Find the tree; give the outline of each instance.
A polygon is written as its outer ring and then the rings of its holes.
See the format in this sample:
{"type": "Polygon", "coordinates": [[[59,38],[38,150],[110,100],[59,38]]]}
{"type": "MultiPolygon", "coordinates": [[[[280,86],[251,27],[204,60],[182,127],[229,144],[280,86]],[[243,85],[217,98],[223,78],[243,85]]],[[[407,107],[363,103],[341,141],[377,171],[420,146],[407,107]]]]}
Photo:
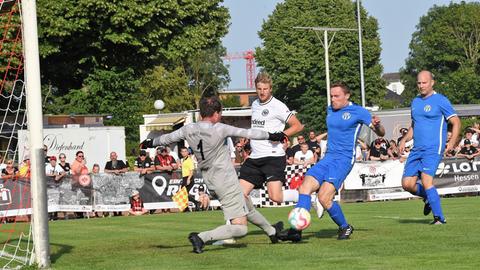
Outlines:
{"type": "MultiPolygon", "coordinates": [[[[292,29],[296,26],[318,26],[348,28],[357,28],[356,21],[356,4],[349,0],[287,0],[277,6],[273,13],[263,25],[259,35],[263,42],[263,47],[256,49],[256,58],[258,62],[273,78],[275,95],[284,101],[292,109],[298,110],[300,118],[308,128],[312,128],[317,130],[325,128],[326,89],[325,77],[324,50],[316,34],[312,31],[292,29]]],[[[352,99],[357,102],[361,100],[360,91],[358,32],[337,32],[329,50],[331,82],[344,81],[354,92],[352,99]]],[[[367,104],[378,104],[383,98],[386,92],[385,83],[381,78],[382,67],[379,62],[381,49],[377,21],[362,8],[363,43],[366,98],[367,104]]]]}
{"type": "Polygon", "coordinates": [[[164,67],[158,66],[153,69],[148,71],[142,79],[140,90],[144,98],[147,102],[142,109],[142,113],[158,113],[153,107],[153,102],[158,99],[165,101],[165,107],[162,112],[168,113],[169,112],[176,112],[195,109],[195,94],[188,88],[189,79],[183,67],[181,66],[177,67],[171,71],[168,70],[164,67]]]}
{"type": "Polygon", "coordinates": [[[138,136],[138,127],[142,122],[141,108],[144,106],[143,98],[139,93],[139,81],[135,79],[134,70],[128,69],[127,71],[105,70],[97,70],[86,78],[84,88],[73,90],[67,95],[58,97],[47,103],[46,112],[65,114],[85,114],[92,113],[110,116],[106,123],[108,125],[125,126],[126,140],[131,141],[137,140],[138,136]]]}
{"type": "Polygon", "coordinates": [[[417,94],[416,85],[416,74],[423,69],[432,71],[435,75],[436,84],[435,88],[448,96],[452,103],[480,103],[480,3],[468,3],[462,2],[457,4],[453,3],[447,6],[433,6],[425,16],[421,17],[417,29],[412,36],[409,56],[406,62],[406,66],[401,73],[407,89],[403,94],[409,102],[417,94]]]}
{"type": "Polygon", "coordinates": [[[228,73],[228,70],[225,66],[221,57],[226,55],[226,50],[223,46],[219,45],[216,47],[200,51],[189,57],[184,65],[184,67],[189,78],[189,85],[194,97],[195,103],[197,109],[201,97],[205,95],[211,95],[216,93],[218,89],[226,86],[230,80],[228,73]]]}
{"type": "Polygon", "coordinates": [[[72,89],[80,89],[83,82],[95,69],[108,70],[125,70],[130,68],[138,75],[143,75],[144,71],[158,65],[162,65],[172,68],[179,62],[184,61],[202,49],[216,47],[227,31],[229,15],[227,9],[219,4],[220,0],[205,1],[195,0],[81,0],[60,1],[38,0],[39,36],[43,82],[54,85],[62,95],[72,89]]]}

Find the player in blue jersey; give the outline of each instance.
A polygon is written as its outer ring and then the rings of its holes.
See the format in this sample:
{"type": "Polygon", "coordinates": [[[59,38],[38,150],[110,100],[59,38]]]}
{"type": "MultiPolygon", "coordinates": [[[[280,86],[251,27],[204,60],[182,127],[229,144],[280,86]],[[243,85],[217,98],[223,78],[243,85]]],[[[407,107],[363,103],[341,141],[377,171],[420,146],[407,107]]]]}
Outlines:
{"type": "Polygon", "coordinates": [[[399,144],[399,151],[402,152],[405,148],[405,142],[409,140],[413,137],[414,145],[409,155],[405,165],[402,182],[402,187],[407,191],[415,195],[422,197],[425,201],[424,214],[427,215],[432,211],[435,220],[430,224],[444,224],[446,221],[442,211],[439,195],[433,183],[433,179],[439,163],[443,156],[444,151],[450,151],[455,148],[458,141],[461,125],[461,123],[449,100],[443,95],[435,92],[433,88],[434,82],[432,73],[428,71],[421,71],[417,76],[417,86],[420,93],[413,100],[411,106],[411,116],[412,122],[408,132],[402,139],[399,144]],[[445,145],[447,136],[447,120],[451,127],[452,136],[445,149],[445,145]],[[420,178],[420,182],[416,181],[420,178]]]}
{"type": "MultiPolygon", "coordinates": [[[[310,210],[311,204],[311,193],[318,190],[318,200],[339,228],[338,235],[339,240],[348,239],[353,232],[353,228],[346,220],[339,204],[333,200],[335,194],[339,189],[352,168],[355,161],[356,153],[356,141],[362,125],[369,125],[377,135],[383,136],[385,131],[378,117],[373,116],[364,108],[349,101],[351,91],[345,84],[337,83],[332,85],[330,93],[332,105],[328,107],[326,123],[327,121],[328,135],[327,151],[325,157],[308,171],[302,184],[299,188],[299,200],[296,206],[310,210]]],[[[291,229],[281,232],[280,240],[290,240],[296,242],[301,241],[301,231],[291,229]]]]}

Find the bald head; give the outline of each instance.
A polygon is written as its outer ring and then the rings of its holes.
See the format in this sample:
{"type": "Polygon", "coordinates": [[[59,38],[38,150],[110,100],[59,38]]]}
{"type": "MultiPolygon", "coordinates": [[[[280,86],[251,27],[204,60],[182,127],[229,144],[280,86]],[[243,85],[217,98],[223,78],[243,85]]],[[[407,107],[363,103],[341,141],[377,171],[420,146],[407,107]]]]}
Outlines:
{"type": "Polygon", "coordinates": [[[427,70],[423,70],[421,71],[417,74],[417,80],[420,76],[422,77],[426,76],[427,77],[429,78],[427,79],[434,80],[434,76],[433,73],[427,70]]]}
{"type": "Polygon", "coordinates": [[[427,97],[434,93],[433,86],[434,84],[433,75],[430,71],[424,70],[420,72],[419,72],[417,76],[417,87],[422,97],[427,97]]]}

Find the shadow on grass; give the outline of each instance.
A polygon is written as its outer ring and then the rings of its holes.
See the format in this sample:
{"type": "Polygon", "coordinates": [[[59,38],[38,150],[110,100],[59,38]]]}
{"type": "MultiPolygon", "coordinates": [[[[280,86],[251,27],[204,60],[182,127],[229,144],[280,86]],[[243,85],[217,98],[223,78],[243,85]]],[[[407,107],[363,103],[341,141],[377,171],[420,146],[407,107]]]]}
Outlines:
{"type": "Polygon", "coordinates": [[[69,245],[65,245],[61,244],[50,243],[51,248],[52,247],[56,247],[57,251],[50,254],[51,262],[54,263],[55,263],[57,259],[59,259],[62,255],[70,253],[73,248],[73,247],[69,245]]]}
{"type": "Polygon", "coordinates": [[[422,219],[399,219],[398,222],[404,224],[429,224],[431,221],[432,220],[422,219]]]}

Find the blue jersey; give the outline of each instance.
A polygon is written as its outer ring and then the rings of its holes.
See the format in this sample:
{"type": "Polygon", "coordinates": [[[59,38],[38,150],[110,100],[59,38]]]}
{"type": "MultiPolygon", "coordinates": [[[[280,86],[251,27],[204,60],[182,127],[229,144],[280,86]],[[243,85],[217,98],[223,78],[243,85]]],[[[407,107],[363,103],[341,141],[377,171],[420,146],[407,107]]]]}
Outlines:
{"type": "Polygon", "coordinates": [[[364,108],[356,104],[350,102],[348,105],[338,110],[334,110],[331,106],[328,107],[327,116],[328,142],[327,140],[327,155],[351,159],[351,163],[353,164],[355,160],[356,145],[357,137],[363,124],[370,125],[372,117],[369,112],[364,108]]]}
{"type": "Polygon", "coordinates": [[[423,98],[419,95],[413,99],[411,107],[411,113],[413,132],[414,146],[412,150],[432,152],[442,155],[444,150],[447,134],[447,120],[456,115],[456,113],[448,99],[444,95],[434,92],[433,94],[425,98],[423,98]]]}

